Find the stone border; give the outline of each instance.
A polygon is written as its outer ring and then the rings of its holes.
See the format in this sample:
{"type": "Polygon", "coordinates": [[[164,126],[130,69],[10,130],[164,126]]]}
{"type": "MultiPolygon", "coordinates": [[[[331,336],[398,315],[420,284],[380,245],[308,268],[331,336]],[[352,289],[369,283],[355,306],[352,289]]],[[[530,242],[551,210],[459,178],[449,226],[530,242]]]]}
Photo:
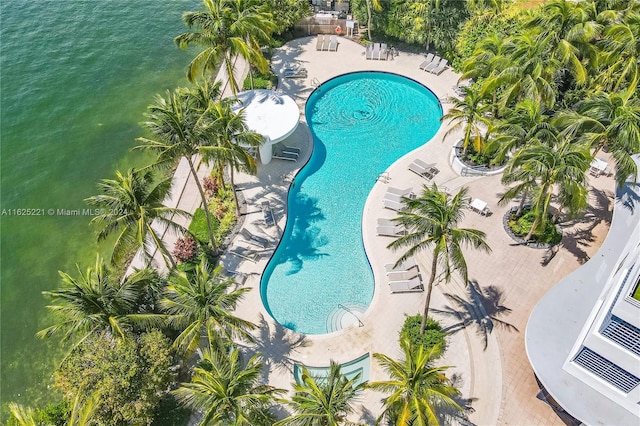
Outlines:
{"type": "MultiPolygon", "coordinates": [[[[503,227],[508,235],[515,241],[520,245],[525,246],[536,249],[548,249],[553,247],[559,245],[561,241],[555,244],[546,243],[528,242],[514,234],[514,232],[510,229],[509,224],[510,215],[518,210],[518,206],[513,206],[507,210],[503,217],[503,227]]],[[[559,225],[556,224],[555,227],[558,232],[563,236],[563,232],[559,225]]],[[[523,206],[523,210],[531,207],[530,205],[523,206]]]]}
{"type": "Polygon", "coordinates": [[[461,176],[465,177],[478,176],[490,176],[500,174],[506,169],[507,165],[506,163],[499,167],[490,167],[480,166],[476,168],[469,166],[463,161],[462,161],[458,155],[462,142],[462,138],[453,145],[450,157],[450,161],[452,169],[461,176]]]}

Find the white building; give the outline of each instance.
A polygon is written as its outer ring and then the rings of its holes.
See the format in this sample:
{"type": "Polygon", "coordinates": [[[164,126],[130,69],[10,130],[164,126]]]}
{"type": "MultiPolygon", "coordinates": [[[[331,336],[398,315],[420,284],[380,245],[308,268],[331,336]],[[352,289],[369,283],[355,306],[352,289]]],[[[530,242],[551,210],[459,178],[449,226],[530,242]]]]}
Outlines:
{"type": "MultiPolygon", "coordinates": [[[[525,342],[528,357],[538,379],[555,402],[571,416],[587,425],[640,425],[640,301],[631,297],[640,283],[640,185],[628,181],[623,188],[617,190],[610,231],[599,251],[584,265],[562,280],[539,301],[532,312],[527,325],[525,342]]],[[[640,156],[635,159],[640,169],[640,156]]]]}

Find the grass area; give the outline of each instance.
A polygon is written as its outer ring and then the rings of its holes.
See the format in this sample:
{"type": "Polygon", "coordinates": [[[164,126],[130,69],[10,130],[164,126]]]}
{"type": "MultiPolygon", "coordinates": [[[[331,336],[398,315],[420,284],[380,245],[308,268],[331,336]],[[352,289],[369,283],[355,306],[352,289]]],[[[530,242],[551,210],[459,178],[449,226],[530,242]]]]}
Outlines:
{"type": "MultiPolygon", "coordinates": [[[[219,188],[208,204],[209,211],[211,212],[212,225],[216,244],[219,245],[230,232],[236,222],[235,207],[231,187],[219,188]]],[[[202,208],[198,208],[194,213],[191,223],[189,226],[189,230],[200,244],[208,244],[209,240],[209,236],[205,213],[202,208]]]]}
{"type": "MultiPolygon", "coordinates": [[[[277,85],[277,76],[269,70],[267,73],[262,73],[254,69],[253,70],[253,89],[274,89],[277,85]]],[[[247,75],[247,76],[243,84],[243,90],[251,90],[251,76],[247,75]]]]}

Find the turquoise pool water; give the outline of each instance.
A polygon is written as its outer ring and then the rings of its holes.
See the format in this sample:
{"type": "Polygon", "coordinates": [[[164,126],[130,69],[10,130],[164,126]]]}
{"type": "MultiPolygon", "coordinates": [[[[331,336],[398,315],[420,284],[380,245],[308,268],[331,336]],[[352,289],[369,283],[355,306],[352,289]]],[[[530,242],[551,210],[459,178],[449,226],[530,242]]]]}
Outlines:
{"type": "Polygon", "coordinates": [[[337,77],[324,83],[309,97],[306,107],[306,118],[314,139],[314,148],[311,158],[295,178],[288,197],[288,218],[282,239],[263,275],[261,285],[262,300],[268,312],[283,326],[305,334],[324,334],[340,328],[340,316],[365,311],[373,297],[374,285],[372,271],[365,254],[362,241],[361,220],[365,201],[378,175],[400,157],[430,140],[439,128],[442,109],[436,96],[427,88],[412,80],[393,74],[377,72],[358,72],[337,77]]]}

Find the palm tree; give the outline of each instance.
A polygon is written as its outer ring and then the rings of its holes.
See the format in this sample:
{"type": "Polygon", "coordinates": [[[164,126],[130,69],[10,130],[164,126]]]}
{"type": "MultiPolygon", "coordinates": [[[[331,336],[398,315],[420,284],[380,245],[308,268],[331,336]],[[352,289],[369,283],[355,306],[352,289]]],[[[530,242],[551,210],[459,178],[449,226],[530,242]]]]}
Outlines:
{"type": "Polygon", "coordinates": [[[390,376],[390,380],[371,383],[368,387],[389,394],[384,401],[385,409],[378,419],[377,425],[385,418],[391,424],[399,426],[426,425],[439,425],[438,414],[440,408],[452,408],[456,410],[463,409],[453,398],[460,393],[456,388],[448,384],[449,381],[443,373],[450,367],[437,367],[433,366],[434,361],[441,355],[441,347],[437,345],[427,350],[421,345],[414,347],[406,337],[399,342],[404,353],[404,360],[400,362],[377,352],[373,356],[390,376]]]}
{"type": "MultiPolygon", "coordinates": [[[[529,232],[524,238],[527,242],[538,227],[544,227],[549,216],[549,209],[555,188],[558,187],[562,202],[571,204],[565,206],[574,213],[584,208],[587,203],[586,174],[591,158],[587,145],[572,142],[568,137],[561,137],[545,141],[536,141],[526,146],[516,153],[512,159],[508,171],[503,178],[504,182],[519,181],[526,184],[526,190],[532,190],[531,181],[537,182],[537,187],[533,188],[531,196],[531,208],[534,213],[534,221],[529,232]]],[[[503,195],[502,200],[507,200],[521,194],[517,185],[503,195]]]]}
{"type": "MultiPolygon", "coordinates": [[[[630,4],[635,3],[635,11],[631,6],[621,14],[622,20],[613,19],[607,22],[603,35],[599,42],[602,49],[602,54],[603,70],[598,80],[603,83],[604,88],[617,91],[627,87],[637,87],[640,77],[640,8],[635,1],[630,4]]],[[[602,13],[610,16],[611,14],[602,13]]]]}
{"type": "Polygon", "coordinates": [[[230,166],[230,182],[233,193],[237,216],[240,210],[234,183],[234,171],[244,171],[248,173],[255,174],[257,170],[255,159],[244,147],[258,147],[264,140],[263,136],[255,132],[248,130],[244,120],[244,108],[234,113],[230,100],[222,100],[213,104],[208,112],[209,123],[207,129],[210,145],[202,147],[200,151],[203,155],[203,159],[208,162],[213,162],[218,181],[224,185],[224,168],[230,166]]]}
{"type": "Polygon", "coordinates": [[[271,39],[271,34],[274,29],[270,14],[254,0],[203,0],[205,11],[191,12],[184,12],[183,20],[191,31],[180,35],[175,38],[176,44],[181,48],[185,48],[191,45],[197,45],[205,48],[190,62],[187,73],[187,77],[190,82],[194,82],[199,75],[203,76],[207,73],[215,72],[221,61],[226,72],[232,93],[237,94],[239,87],[234,74],[236,56],[241,56],[263,72],[267,72],[268,64],[261,51],[260,46],[271,39]]]}
{"type": "Polygon", "coordinates": [[[273,416],[269,411],[277,395],[285,391],[266,385],[259,384],[264,365],[259,355],[253,356],[245,365],[242,361],[238,349],[234,348],[228,353],[222,353],[212,348],[204,349],[204,358],[194,370],[191,382],[182,384],[178,389],[173,392],[181,403],[187,407],[203,412],[203,416],[199,424],[203,425],[256,426],[271,426],[274,422],[273,416]]]}
{"type": "Polygon", "coordinates": [[[462,277],[464,282],[468,283],[468,274],[467,265],[462,250],[462,245],[468,245],[488,253],[492,250],[485,241],[486,234],[479,230],[467,228],[457,228],[458,224],[463,217],[470,200],[467,196],[468,190],[465,186],[454,196],[438,190],[438,186],[434,183],[431,188],[425,186],[422,194],[415,199],[403,198],[405,208],[399,212],[396,221],[404,225],[408,231],[407,235],[401,236],[387,246],[395,251],[401,248],[409,247],[395,264],[398,265],[418,252],[429,249],[432,254],[432,263],[420,333],[424,334],[434,280],[439,262],[442,266],[446,282],[450,281],[452,269],[456,269],[462,277]]]}
{"type": "Polygon", "coordinates": [[[137,271],[127,277],[121,282],[110,274],[102,259],[97,255],[95,266],[87,268],[84,274],[77,265],[78,279],[64,272],[59,272],[62,279],[62,287],[55,290],[42,292],[44,295],[50,297],[54,304],[47,306],[57,320],[55,324],[38,332],[36,336],[42,338],[46,338],[59,333],[63,333],[63,341],[78,338],[78,344],[90,336],[99,334],[106,331],[112,338],[122,339],[126,338],[127,332],[133,329],[139,318],[139,305],[145,294],[145,288],[153,277],[153,270],[145,269],[137,271]]]}
{"type": "Polygon", "coordinates": [[[367,32],[368,40],[371,41],[372,39],[371,31],[372,21],[372,8],[377,11],[381,11],[382,7],[379,0],[365,0],[366,4],[367,14],[367,32]]]}
{"type": "Polygon", "coordinates": [[[230,340],[236,338],[243,338],[251,341],[252,337],[249,331],[257,327],[250,322],[237,317],[232,314],[238,303],[250,289],[246,288],[232,289],[235,285],[233,278],[224,276],[221,265],[213,269],[204,258],[193,272],[174,270],[169,279],[169,284],[165,290],[165,296],[160,302],[161,309],[165,312],[164,318],[168,320],[169,324],[180,331],[174,342],[174,346],[186,356],[199,347],[201,336],[206,335],[209,342],[216,342],[221,336],[230,340]]]}
{"type": "Polygon", "coordinates": [[[491,121],[486,114],[490,108],[482,102],[482,98],[479,91],[470,87],[462,87],[462,91],[464,95],[463,99],[454,99],[452,107],[446,115],[442,116],[441,121],[449,120],[452,125],[445,134],[446,137],[453,132],[463,129],[464,133],[463,140],[463,153],[466,153],[469,143],[472,143],[474,148],[478,153],[482,151],[484,143],[483,132],[483,125],[488,128],[491,124],[491,121]]]}
{"type": "Polygon", "coordinates": [[[85,199],[86,203],[97,208],[99,213],[90,222],[99,226],[98,241],[102,241],[113,234],[117,234],[111,260],[113,264],[121,263],[133,248],[140,248],[146,259],[152,259],[154,249],[159,250],[169,270],[176,265],[172,256],[159,235],[151,224],[155,222],[171,231],[185,233],[186,229],[174,221],[175,216],[189,218],[190,214],[182,210],[164,206],[163,201],[171,186],[171,177],[163,178],[158,180],[151,170],[139,170],[129,169],[126,174],[116,171],[116,179],[104,179],[98,184],[101,194],[85,199]]]}
{"type": "Polygon", "coordinates": [[[516,104],[515,108],[506,110],[503,119],[498,121],[495,126],[492,139],[488,143],[488,149],[496,152],[496,160],[501,161],[505,159],[511,152],[514,152],[523,147],[534,139],[546,139],[555,134],[555,130],[548,120],[544,107],[537,102],[530,99],[526,99],[516,104]]]}
{"type": "Polygon", "coordinates": [[[600,150],[605,149],[610,152],[616,163],[616,183],[621,187],[630,175],[637,176],[637,166],[630,155],[640,152],[640,101],[637,97],[633,97],[633,87],[625,92],[617,93],[594,93],[579,105],[576,112],[567,112],[560,114],[556,120],[556,125],[563,129],[564,134],[571,136],[578,136],[593,149],[592,156],[595,157],[600,150]]]}
{"type": "Polygon", "coordinates": [[[214,255],[217,251],[211,216],[208,207],[207,197],[197,174],[194,156],[199,153],[202,146],[208,143],[204,129],[203,117],[215,98],[219,97],[220,87],[218,83],[210,87],[206,82],[191,91],[180,89],[173,92],[167,92],[166,97],[156,96],[156,102],[148,107],[148,121],[143,124],[158,138],[152,139],[142,137],[137,139],[141,143],[134,149],[141,149],[150,150],[158,154],[157,163],[162,164],[174,165],[177,160],[184,157],[187,161],[201,198],[202,205],[205,215],[210,242],[214,255]]]}
{"type": "Polygon", "coordinates": [[[351,424],[346,417],[354,411],[352,404],[365,387],[365,383],[357,383],[360,379],[360,373],[350,379],[341,374],[339,363],[331,361],[328,377],[324,378],[314,378],[304,366],[302,370],[302,383],[293,385],[295,393],[291,400],[285,402],[295,411],[293,415],[275,424],[274,426],[290,425],[295,426],[312,426],[316,425],[333,426],[351,424]]]}

